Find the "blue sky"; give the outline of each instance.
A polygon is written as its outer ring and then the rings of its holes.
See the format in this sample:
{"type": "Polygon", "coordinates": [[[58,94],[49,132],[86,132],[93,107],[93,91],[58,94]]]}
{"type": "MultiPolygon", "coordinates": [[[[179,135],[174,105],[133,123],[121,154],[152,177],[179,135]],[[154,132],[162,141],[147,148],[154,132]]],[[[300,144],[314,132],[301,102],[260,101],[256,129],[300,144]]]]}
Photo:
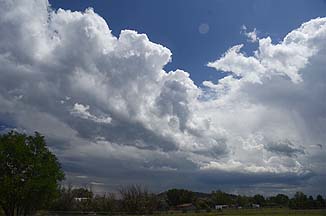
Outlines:
{"type": "Polygon", "coordinates": [[[23,0],[3,0],[0,4],[0,133],[14,129],[27,133],[39,132],[45,136],[49,147],[58,157],[66,174],[67,182],[81,186],[92,185],[95,192],[114,191],[118,186],[130,184],[144,184],[155,192],[177,187],[201,191],[221,190],[233,193],[264,194],[286,193],[290,195],[300,190],[310,194],[325,194],[326,168],[326,93],[325,61],[326,51],[326,2],[321,0],[225,1],[199,1],[180,0],[176,1],[124,0],[109,1],[23,0]]]}
{"type": "Polygon", "coordinates": [[[146,33],[150,40],[168,47],[173,53],[172,62],[165,66],[166,70],[174,70],[178,68],[190,72],[191,77],[197,85],[201,85],[202,81],[207,80],[216,80],[226,75],[218,73],[213,69],[205,66],[209,61],[213,61],[220,56],[230,47],[237,44],[245,43],[244,51],[250,54],[258,45],[247,43],[247,39],[244,35],[240,33],[242,24],[246,26],[250,32],[255,28],[259,31],[258,36],[263,37],[270,36],[275,43],[280,41],[289,31],[300,26],[304,22],[314,18],[325,16],[326,6],[326,2],[322,0],[249,0],[245,1],[233,0],[226,1],[216,0],[207,0],[203,1],[189,0],[179,0],[153,1],[149,0],[89,1],[87,0],[77,1],[54,0],[50,2],[53,7],[81,11],[91,7],[107,21],[110,28],[115,36],[118,36],[121,30],[128,29],[135,30],[140,33],[146,33]],[[198,29],[201,24],[209,24],[209,32],[206,34],[200,34],[198,29]]]}

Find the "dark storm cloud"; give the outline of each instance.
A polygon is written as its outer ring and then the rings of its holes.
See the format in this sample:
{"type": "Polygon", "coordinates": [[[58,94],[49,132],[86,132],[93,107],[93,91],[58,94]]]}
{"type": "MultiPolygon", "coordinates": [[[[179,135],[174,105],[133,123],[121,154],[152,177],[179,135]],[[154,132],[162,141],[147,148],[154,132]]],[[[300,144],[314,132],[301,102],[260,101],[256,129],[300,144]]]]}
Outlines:
{"type": "Polygon", "coordinates": [[[290,157],[293,156],[297,156],[297,154],[303,154],[305,153],[303,149],[295,148],[292,142],[288,140],[286,140],[282,142],[273,143],[269,143],[265,148],[269,151],[276,153],[285,155],[290,157]]]}

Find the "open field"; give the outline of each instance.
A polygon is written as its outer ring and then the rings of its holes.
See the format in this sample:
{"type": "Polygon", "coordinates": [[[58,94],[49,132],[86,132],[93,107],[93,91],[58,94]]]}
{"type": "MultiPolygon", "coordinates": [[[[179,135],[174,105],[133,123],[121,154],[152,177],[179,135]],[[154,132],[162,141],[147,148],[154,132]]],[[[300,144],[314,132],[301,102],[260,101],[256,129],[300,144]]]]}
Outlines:
{"type": "MultiPolygon", "coordinates": [[[[217,211],[207,212],[203,211],[199,212],[192,211],[186,212],[156,212],[150,215],[157,216],[166,216],[164,215],[171,216],[211,216],[226,215],[239,216],[243,215],[264,216],[285,216],[289,215],[302,216],[319,215],[326,216],[326,209],[320,210],[317,209],[313,210],[295,210],[280,208],[281,209],[273,208],[263,208],[261,209],[228,209],[221,211],[217,211]]],[[[95,213],[90,213],[68,212],[50,212],[52,213],[46,212],[39,212],[39,216],[47,215],[66,216],[89,215],[130,215],[132,214],[116,213],[99,213],[101,212],[95,213]]]]}
{"type": "Polygon", "coordinates": [[[307,216],[308,215],[322,215],[326,216],[326,210],[300,210],[280,209],[269,209],[265,208],[267,209],[232,209],[224,210],[221,212],[217,211],[213,211],[209,213],[204,212],[196,213],[183,213],[165,214],[167,215],[180,216],[184,215],[191,216],[205,216],[226,215],[231,215],[236,216],[241,215],[245,215],[266,216],[272,216],[277,215],[275,216],[295,215],[299,216],[303,215],[307,216]]]}

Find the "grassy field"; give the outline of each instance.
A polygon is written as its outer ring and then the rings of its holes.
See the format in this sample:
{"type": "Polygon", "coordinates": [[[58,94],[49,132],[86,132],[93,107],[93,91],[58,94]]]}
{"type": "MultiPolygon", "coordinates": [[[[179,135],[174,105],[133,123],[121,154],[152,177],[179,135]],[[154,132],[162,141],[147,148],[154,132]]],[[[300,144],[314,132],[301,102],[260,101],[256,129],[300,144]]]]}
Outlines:
{"type": "MultiPolygon", "coordinates": [[[[282,208],[284,209],[278,208],[280,209],[274,208],[271,209],[267,208],[262,208],[260,209],[226,209],[222,211],[218,211],[206,212],[205,211],[199,212],[188,212],[184,213],[180,212],[162,212],[151,214],[153,216],[210,216],[228,215],[237,216],[246,215],[259,216],[285,216],[289,215],[298,216],[315,216],[319,215],[326,216],[326,210],[293,210],[282,208]]],[[[63,213],[56,213],[40,212],[36,215],[40,216],[47,215],[55,216],[53,215],[60,216],[66,216],[89,215],[112,215],[110,216],[119,215],[125,215],[132,216],[127,214],[97,213],[98,214],[90,213],[86,213],[82,214],[77,212],[63,213]]]]}
{"type": "Polygon", "coordinates": [[[196,213],[182,213],[164,214],[160,214],[160,215],[181,216],[209,216],[224,215],[228,215],[237,216],[244,215],[265,216],[279,216],[294,215],[298,216],[321,215],[326,216],[326,210],[300,210],[280,209],[273,209],[263,208],[261,209],[229,209],[221,211],[221,212],[217,211],[213,211],[209,213],[204,212],[196,213]]]}
{"type": "MultiPolygon", "coordinates": [[[[217,216],[221,215],[239,216],[243,215],[262,216],[286,216],[290,215],[297,216],[318,216],[316,215],[326,216],[326,209],[322,210],[300,210],[280,209],[272,208],[274,209],[264,208],[261,209],[228,209],[221,211],[203,212],[205,211],[199,212],[189,212],[185,213],[177,212],[165,212],[155,213],[151,215],[154,216],[209,216],[217,216]]],[[[45,211],[41,211],[36,214],[38,216],[44,216],[48,215],[52,216],[56,215],[57,216],[68,216],[89,215],[95,215],[91,213],[85,213],[83,214],[75,212],[73,213],[50,213],[45,211]]],[[[115,214],[97,213],[96,215],[126,215],[128,214],[115,214]]],[[[4,215],[0,210],[0,216],[4,215]]]]}

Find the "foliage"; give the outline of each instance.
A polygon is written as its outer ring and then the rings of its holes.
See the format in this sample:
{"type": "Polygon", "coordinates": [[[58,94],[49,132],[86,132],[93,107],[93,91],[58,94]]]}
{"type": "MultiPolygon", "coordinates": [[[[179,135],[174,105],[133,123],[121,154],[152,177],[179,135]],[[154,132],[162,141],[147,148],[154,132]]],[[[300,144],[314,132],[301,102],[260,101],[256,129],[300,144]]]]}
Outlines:
{"type": "Polygon", "coordinates": [[[75,202],[74,197],[75,199],[73,191],[71,184],[67,188],[65,187],[61,187],[60,190],[60,194],[54,202],[50,208],[50,210],[62,211],[66,211],[73,210],[74,202],[75,202]]]}
{"type": "Polygon", "coordinates": [[[293,209],[308,209],[321,208],[325,208],[326,204],[325,201],[321,195],[318,195],[315,201],[312,196],[307,197],[303,192],[296,192],[296,193],[289,203],[289,207],[293,209]]]}
{"type": "Polygon", "coordinates": [[[248,207],[250,203],[250,199],[246,196],[244,196],[238,195],[236,199],[236,202],[237,206],[244,207],[248,207]]]}
{"type": "MultiPolygon", "coordinates": [[[[168,203],[167,194],[169,194],[170,200],[182,200],[189,204],[189,200],[182,199],[178,198],[179,196],[184,197],[184,191],[177,190],[177,192],[173,189],[157,195],[152,194],[145,188],[138,185],[133,185],[125,187],[119,189],[119,197],[117,197],[113,194],[95,195],[89,190],[84,188],[72,188],[71,186],[67,188],[61,188],[60,193],[60,198],[57,199],[51,210],[58,211],[96,212],[121,212],[137,214],[148,214],[157,211],[165,211],[171,209],[175,209],[175,206],[168,203]],[[89,197],[89,199],[82,201],[77,201],[75,197],[89,197]]],[[[192,196],[191,200],[196,208],[197,213],[205,211],[210,212],[218,204],[228,205],[232,209],[244,212],[243,210],[239,210],[238,207],[242,207],[242,209],[250,209],[252,204],[256,203],[265,206],[272,206],[274,210],[281,209],[288,209],[289,199],[288,195],[280,194],[266,198],[263,196],[258,194],[251,197],[249,196],[234,195],[219,191],[214,191],[210,194],[198,193],[189,191],[185,193],[191,192],[192,196]]],[[[308,197],[300,191],[291,200],[291,208],[301,209],[318,208],[318,209],[325,208],[325,199],[320,195],[318,195],[315,200],[312,196],[308,197]],[[301,201],[305,199],[305,203],[301,201]]],[[[258,211],[265,211],[266,207],[255,210],[258,211]]],[[[181,209],[185,211],[189,211],[189,209],[181,209]]]]}
{"type": "Polygon", "coordinates": [[[89,211],[103,211],[108,212],[116,210],[116,200],[114,194],[107,193],[102,196],[98,195],[94,196],[93,192],[86,188],[74,188],[70,185],[69,184],[67,188],[62,186],[60,190],[60,195],[51,206],[50,210],[59,211],[80,211],[84,212],[89,211]]]}
{"type": "Polygon", "coordinates": [[[308,207],[308,199],[306,195],[302,192],[296,192],[296,193],[292,199],[290,201],[290,208],[297,209],[303,209],[308,207]]]}
{"type": "Polygon", "coordinates": [[[264,206],[269,207],[284,207],[284,208],[289,206],[289,197],[287,195],[283,194],[277,194],[276,196],[272,196],[265,199],[265,203],[264,206]]]}
{"type": "Polygon", "coordinates": [[[219,190],[217,191],[213,191],[211,195],[211,198],[214,205],[230,205],[234,203],[229,194],[226,193],[219,190]]]}
{"type": "Polygon", "coordinates": [[[58,184],[64,178],[64,174],[61,169],[60,165],[55,155],[50,152],[47,147],[43,136],[37,132],[32,136],[12,131],[7,134],[0,135],[0,205],[7,216],[18,215],[25,215],[33,212],[41,208],[45,208],[57,194],[58,184]]]}
{"type": "Polygon", "coordinates": [[[321,195],[317,195],[316,200],[316,206],[314,207],[319,208],[325,208],[326,206],[326,200],[324,199],[323,198],[321,195]]]}
{"type": "Polygon", "coordinates": [[[197,198],[195,203],[196,209],[209,209],[212,205],[212,203],[210,199],[204,198],[197,198]]]}
{"type": "Polygon", "coordinates": [[[100,212],[112,212],[117,211],[119,210],[117,205],[118,203],[116,200],[115,195],[111,193],[107,193],[109,194],[105,194],[102,196],[98,196],[100,195],[95,196],[93,200],[92,201],[92,205],[93,209],[92,210],[100,212]]]}
{"type": "Polygon", "coordinates": [[[253,196],[253,201],[255,204],[259,204],[260,206],[264,206],[265,202],[265,200],[264,196],[260,195],[261,194],[257,194],[253,196]]]}
{"type": "Polygon", "coordinates": [[[170,206],[176,206],[181,204],[190,203],[194,202],[195,199],[194,192],[183,189],[171,189],[166,192],[167,200],[167,201],[170,206]]]}
{"type": "Polygon", "coordinates": [[[151,193],[145,188],[139,185],[131,185],[129,186],[120,188],[119,191],[121,198],[122,204],[122,208],[125,212],[132,213],[150,213],[157,209],[157,207],[158,203],[155,195],[151,193]]]}

